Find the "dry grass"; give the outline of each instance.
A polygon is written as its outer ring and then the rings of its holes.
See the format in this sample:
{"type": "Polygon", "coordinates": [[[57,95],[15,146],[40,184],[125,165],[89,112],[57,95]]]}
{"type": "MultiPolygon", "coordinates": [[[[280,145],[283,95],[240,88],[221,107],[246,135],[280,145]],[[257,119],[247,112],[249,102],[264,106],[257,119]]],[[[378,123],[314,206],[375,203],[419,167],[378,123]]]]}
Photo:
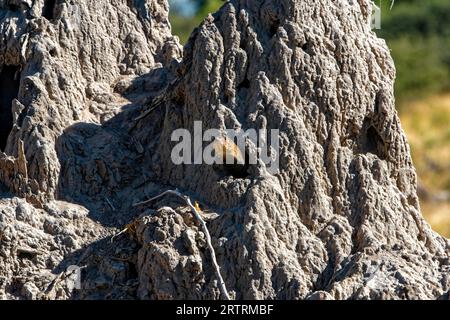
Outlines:
{"type": "Polygon", "coordinates": [[[422,202],[422,210],[427,221],[430,223],[434,230],[450,239],[450,203],[432,203],[422,202]]]}
{"type": "MultiPolygon", "coordinates": [[[[400,108],[400,116],[402,121],[402,125],[407,135],[411,148],[413,158],[418,174],[421,185],[432,194],[442,191],[450,192],[450,94],[435,96],[422,100],[403,104],[400,108]]],[[[450,238],[450,202],[434,202],[422,200],[421,206],[425,216],[435,230],[450,238]]]]}

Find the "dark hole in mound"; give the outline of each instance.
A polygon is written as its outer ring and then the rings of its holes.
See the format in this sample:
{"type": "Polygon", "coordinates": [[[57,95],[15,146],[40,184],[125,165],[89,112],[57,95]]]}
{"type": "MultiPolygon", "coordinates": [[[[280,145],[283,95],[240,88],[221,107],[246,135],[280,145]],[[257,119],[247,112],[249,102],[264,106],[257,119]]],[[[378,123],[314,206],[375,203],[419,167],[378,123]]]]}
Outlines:
{"type": "Polygon", "coordinates": [[[47,20],[51,20],[54,19],[54,9],[56,4],[56,0],[45,0],[44,3],[44,5],[42,11],[42,16],[46,18],[47,20]]]}
{"type": "Polygon", "coordinates": [[[247,79],[244,80],[239,84],[237,88],[238,90],[241,89],[246,88],[244,89],[249,89],[251,84],[249,80],[247,79]]]}
{"type": "Polygon", "coordinates": [[[250,158],[247,152],[246,151],[243,155],[244,159],[245,159],[244,164],[238,164],[236,159],[235,163],[226,163],[226,159],[224,157],[223,162],[225,163],[218,165],[216,165],[216,170],[225,176],[231,176],[238,179],[243,179],[249,176],[248,169],[249,171],[250,158]]]}
{"type": "Polygon", "coordinates": [[[279,19],[276,20],[271,24],[270,29],[270,36],[272,37],[277,33],[278,29],[279,28],[281,23],[279,19]]]}
{"type": "Polygon", "coordinates": [[[378,114],[380,110],[381,101],[382,97],[382,93],[381,92],[377,92],[375,99],[374,112],[376,114],[378,114]]]}
{"type": "Polygon", "coordinates": [[[15,12],[19,11],[19,9],[20,9],[18,5],[13,4],[9,4],[8,7],[10,11],[15,12]]]}
{"type": "Polygon", "coordinates": [[[241,34],[240,45],[240,49],[244,50],[245,51],[246,51],[247,45],[247,43],[242,35],[241,34]]]}
{"type": "Polygon", "coordinates": [[[3,66],[0,73],[0,142],[0,149],[3,150],[5,149],[8,137],[11,131],[13,123],[12,110],[12,101],[17,98],[19,90],[20,84],[20,75],[18,66],[3,66]]]}
{"type": "Polygon", "coordinates": [[[244,165],[238,164],[224,164],[223,167],[224,172],[227,176],[231,176],[238,179],[243,179],[249,176],[248,171],[248,164],[242,164],[244,165]]]}
{"type": "Polygon", "coordinates": [[[384,148],[384,142],[383,140],[376,129],[372,126],[371,126],[367,129],[366,134],[365,153],[371,153],[376,155],[382,159],[386,159],[384,148]]]}
{"type": "Polygon", "coordinates": [[[17,255],[19,259],[24,260],[33,260],[35,258],[36,254],[36,253],[24,251],[19,251],[17,255]]]}
{"type": "Polygon", "coordinates": [[[301,48],[304,52],[309,53],[310,49],[310,44],[307,42],[305,43],[301,46],[301,48]]]}
{"type": "Polygon", "coordinates": [[[49,52],[52,57],[56,57],[57,55],[57,50],[54,48],[49,51],[49,52]]]}

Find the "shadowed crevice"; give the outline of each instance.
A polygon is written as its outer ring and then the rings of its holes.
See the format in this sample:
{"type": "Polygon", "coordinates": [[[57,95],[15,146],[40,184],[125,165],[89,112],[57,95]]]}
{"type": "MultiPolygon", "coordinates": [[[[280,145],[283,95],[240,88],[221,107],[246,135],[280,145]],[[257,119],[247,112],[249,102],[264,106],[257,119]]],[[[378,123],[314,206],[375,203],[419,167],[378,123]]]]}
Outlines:
{"type": "Polygon", "coordinates": [[[19,66],[8,66],[6,65],[1,68],[0,75],[0,146],[1,150],[4,150],[6,146],[8,137],[11,131],[13,125],[12,106],[12,101],[18,97],[18,95],[20,84],[20,77],[19,66]]]}
{"type": "Polygon", "coordinates": [[[42,16],[46,18],[48,20],[53,20],[54,18],[54,9],[56,4],[56,0],[45,0],[44,5],[42,11],[42,16]]]}

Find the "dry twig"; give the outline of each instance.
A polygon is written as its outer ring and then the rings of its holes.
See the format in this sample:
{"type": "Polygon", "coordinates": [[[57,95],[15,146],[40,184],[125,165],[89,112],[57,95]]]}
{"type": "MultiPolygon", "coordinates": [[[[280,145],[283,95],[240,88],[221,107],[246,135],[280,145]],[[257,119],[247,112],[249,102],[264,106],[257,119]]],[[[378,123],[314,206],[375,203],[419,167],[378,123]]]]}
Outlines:
{"type": "Polygon", "coordinates": [[[137,219],[132,222],[126,225],[124,229],[119,232],[111,237],[111,243],[115,242],[114,241],[114,239],[123,234],[130,231],[134,231],[137,223],[139,220],[137,219]]]}
{"type": "Polygon", "coordinates": [[[112,211],[116,211],[116,209],[110,200],[105,196],[106,197],[104,197],[107,203],[110,207],[112,210],[112,211]]]}
{"type": "Polygon", "coordinates": [[[211,238],[210,234],[205,222],[201,216],[198,209],[198,205],[194,206],[191,201],[189,197],[182,195],[179,191],[175,190],[167,190],[159,195],[148,200],[134,204],[133,207],[141,206],[146,205],[168,194],[174,195],[186,202],[190,208],[194,216],[199,222],[206,237],[207,244],[209,249],[214,269],[219,282],[219,288],[222,294],[226,300],[231,300],[222,276],[220,272],[220,268],[217,262],[215,251],[212,245],[211,238]]]}

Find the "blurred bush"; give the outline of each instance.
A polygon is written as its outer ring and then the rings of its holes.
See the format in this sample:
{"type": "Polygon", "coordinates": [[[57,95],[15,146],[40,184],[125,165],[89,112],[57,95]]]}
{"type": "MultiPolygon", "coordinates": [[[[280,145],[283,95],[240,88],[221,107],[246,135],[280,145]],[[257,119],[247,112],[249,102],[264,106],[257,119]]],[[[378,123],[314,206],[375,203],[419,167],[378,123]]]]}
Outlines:
{"type": "Polygon", "coordinates": [[[168,0],[171,5],[170,16],[173,32],[173,33],[179,36],[181,43],[185,44],[193,30],[198,26],[209,13],[216,12],[224,2],[221,0],[168,0]]]}
{"type": "Polygon", "coordinates": [[[392,55],[396,63],[397,72],[396,95],[400,101],[420,98],[450,89],[450,0],[396,0],[391,11],[390,1],[382,0],[382,29],[377,31],[378,35],[386,40],[388,45],[392,51],[392,55]]]}

